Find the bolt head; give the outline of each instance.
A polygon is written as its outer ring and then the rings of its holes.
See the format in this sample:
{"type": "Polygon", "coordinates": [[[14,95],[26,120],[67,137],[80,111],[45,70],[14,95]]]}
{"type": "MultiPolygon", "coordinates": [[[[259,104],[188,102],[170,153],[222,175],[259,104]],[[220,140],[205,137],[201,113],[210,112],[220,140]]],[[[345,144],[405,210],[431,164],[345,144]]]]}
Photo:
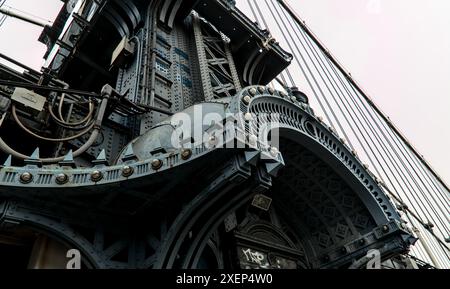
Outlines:
{"type": "Polygon", "coordinates": [[[318,121],[322,123],[323,121],[323,117],[318,116],[320,117],[316,118],[318,119],[318,121]]]}
{"type": "Polygon", "coordinates": [[[56,176],[56,183],[61,185],[67,183],[68,179],[68,176],[66,174],[62,173],[61,173],[56,176]]]}
{"type": "Polygon", "coordinates": [[[183,160],[188,160],[192,155],[192,150],[190,149],[183,149],[181,153],[181,156],[183,160]]]}
{"type": "Polygon", "coordinates": [[[158,170],[163,166],[163,162],[159,159],[154,159],[151,164],[153,170],[158,170]]]}
{"type": "Polygon", "coordinates": [[[271,87],[270,88],[269,86],[268,91],[272,96],[274,94],[275,90],[271,87]]]}
{"type": "Polygon", "coordinates": [[[255,96],[257,92],[258,91],[254,88],[250,88],[249,91],[250,95],[255,96]]]}
{"type": "Polygon", "coordinates": [[[209,144],[212,146],[216,146],[218,144],[218,140],[216,136],[214,135],[213,135],[209,137],[209,144]]]}
{"type": "Polygon", "coordinates": [[[247,121],[251,121],[253,118],[252,114],[251,113],[247,113],[244,115],[244,119],[247,121]]]}
{"type": "Polygon", "coordinates": [[[20,181],[25,184],[26,184],[30,183],[33,179],[33,175],[32,174],[28,172],[23,172],[25,173],[22,173],[20,177],[20,181]]]}
{"type": "Polygon", "coordinates": [[[252,135],[249,136],[249,141],[250,145],[256,145],[258,140],[257,136],[252,134],[252,135]]]}
{"type": "Polygon", "coordinates": [[[103,175],[101,171],[96,170],[91,173],[91,180],[94,182],[98,182],[103,179],[103,175]]]}
{"type": "Polygon", "coordinates": [[[284,98],[288,97],[288,96],[285,92],[281,91],[283,92],[280,92],[280,95],[284,98]]]}
{"type": "Polygon", "coordinates": [[[359,242],[360,245],[364,245],[366,241],[364,239],[360,239],[359,242]]]}
{"type": "Polygon", "coordinates": [[[292,96],[291,99],[292,102],[297,102],[297,98],[294,96],[292,96]]]}
{"type": "Polygon", "coordinates": [[[385,225],[382,227],[382,231],[385,233],[389,232],[390,228],[389,230],[389,226],[385,225]]]}
{"type": "Polygon", "coordinates": [[[125,177],[129,177],[134,173],[134,169],[132,167],[128,166],[124,166],[122,169],[122,175],[125,177]]]}
{"type": "Polygon", "coordinates": [[[265,92],[265,88],[261,86],[262,87],[258,87],[258,89],[259,93],[263,94],[265,92]]]}
{"type": "Polygon", "coordinates": [[[278,156],[279,152],[279,149],[275,147],[271,147],[270,150],[270,154],[274,157],[278,156]]]}
{"type": "Polygon", "coordinates": [[[243,101],[245,104],[249,104],[251,100],[251,97],[247,95],[243,97],[243,101]]]}

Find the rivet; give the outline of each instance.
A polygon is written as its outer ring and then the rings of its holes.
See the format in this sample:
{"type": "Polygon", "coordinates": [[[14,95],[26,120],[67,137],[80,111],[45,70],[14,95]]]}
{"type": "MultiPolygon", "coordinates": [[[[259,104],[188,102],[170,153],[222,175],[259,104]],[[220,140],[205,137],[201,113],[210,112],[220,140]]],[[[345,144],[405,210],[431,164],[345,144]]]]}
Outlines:
{"type": "Polygon", "coordinates": [[[385,233],[389,232],[389,226],[385,225],[382,227],[382,231],[385,233]]]}
{"type": "Polygon", "coordinates": [[[188,160],[192,155],[192,150],[190,149],[183,149],[181,153],[181,156],[183,160],[188,160]]]}
{"type": "Polygon", "coordinates": [[[360,245],[364,245],[365,243],[365,239],[360,239],[359,242],[360,245]]]}
{"type": "Polygon", "coordinates": [[[292,102],[297,102],[297,98],[294,96],[292,96],[291,99],[292,102]]]}
{"type": "Polygon", "coordinates": [[[100,171],[96,170],[91,173],[91,180],[94,182],[98,182],[103,179],[103,175],[100,171]]]}
{"type": "Polygon", "coordinates": [[[68,176],[66,174],[62,173],[61,173],[56,176],[56,183],[61,185],[67,183],[68,179],[68,176]]]}
{"type": "Polygon", "coordinates": [[[20,181],[25,184],[26,184],[30,183],[33,179],[33,178],[32,174],[28,172],[23,172],[25,173],[22,173],[20,177],[20,181]]]}
{"type": "Polygon", "coordinates": [[[273,95],[275,91],[274,90],[271,86],[270,88],[269,86],[268,91],[271,95],[273,95]]]}
{"type": "Polygon", "coordinates": [[[262,95],[265,91],[264,87],[258,87],[258,90],[262,95]]]}
{"type": "Polygon", "coordinates": [[[122,176],[125,177],[129,177],[134,174],[134,169],[132,167],[128,166],[124,166],[122,169],[122,176]]]}
{"type": "Polygon", "coordinates": [[[286,93],[282,91],[281,93],[280,91],[280,95],[284,98],[286,98],[288,95],[286,93]]]}
{"type": "Polygon", "coordinates": [[[151,164],[153,170],[158,170],[163,166],[163,162],[159,159],[154,159],[151,164]]]}
{"type": "Polygon", "coordinates": [[[250,95],[255,96],[257,92],[258,91],[254,88],[250,88],[249,91],[250,95]]]}
{"type": "Polygon", "coordinates": [[[323,121],[323,117],[318,116],[320,117],[316,118],[318,119],[318,121],[322,123],[323,121]]]}
{"type": "Polygon", "coordinates": [[[250,145],[256,145],[256,144],[258,140],[257,136],[256,136],[252,134],[252,135],[249,136],[249,141],[250,145]]]}
{"type": "Polygon", "coordinates": [[[247,95],[243,97],[243,102],[247,104],[249,104],[251,100],[251,97],[247,95]]]}
{"type": "Polygon", "coordinates": [[[254,118],[253,117],[251,113],[246,113],[244,116],[244,117],[246,121],[250,121],[254,118]]]}
{"type": "Polygon", "coordinates": [[[216,136],[214,135],[213,135],[209,137],[209,144],[212,146],[214,146],[218,144],[218,141],[216,136]]]}
{"type": "Polygon", "coordinates": [[[279,152],[278,148],[274,147],[271,147],[270,150],[270,154],[274,157],[276,157],[279,153],[279,152]]]}

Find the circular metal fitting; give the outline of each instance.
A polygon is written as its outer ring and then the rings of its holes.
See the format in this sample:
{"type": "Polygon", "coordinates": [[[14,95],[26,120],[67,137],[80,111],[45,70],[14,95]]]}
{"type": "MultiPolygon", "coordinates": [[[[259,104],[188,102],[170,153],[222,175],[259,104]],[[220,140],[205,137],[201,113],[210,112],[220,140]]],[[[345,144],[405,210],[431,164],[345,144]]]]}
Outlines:
{"type": "Polygon", "coordinates": [[[247,121],[251,121],[253,118],[252,114],[251,113],[247,113],[244,115],[244,119],[247,121]]]}
{"type": "Polygon", "coordinates": [[[258,140],[257,136],[252,134],[251,134],[248,139],[251,146],[252,145],[256,145],[258,140]]]}
{"type": "Polygon", "coordinates": [[[124,166],[122,169],[122,176],[125,177],[129,177],[134,174],[134,169],[132,167],[128,166],[124,166]]]}
{"type": "Polygon", "coordinates": [[[181,153],[181,158],[184,160],[188,160],[192,155],[192,150],[190,149],[183,149],[181,153]]]}
{"type": "Polygon", "coordinates": [[[68,182],[69,179],[67,175],[63,173],[61,173],[56,176],[56,183],[60,185],[62,185],[68,182]]]}
{"type": "Polygon", "coordinates": [[[251,100],[251,97],[247,95],[243,97],[243,101],[245,104],[249,104],[251,100]]]}
{"type": "Polygon", "coordinates": [[[214,135],[213,135],[209,137],[209,144],[212,146],[216,146],[218,144],[218,140],[216,136],[214,135]]]}
{"type": "Polygon", "coordinates": [[[97,170],[91,173],[91,180],[94,182],[98,182],[102,180],[103,178],[103,173],[97,170]]]}
{"type": "Polygon", "coordinates": [[[269,86],[268,91],[272,96],[274,94],[275,90],[271,87],[270,88],[269,86]]]}
{"type": "Polygon", "coordinates": [[[255,96],[257,92],[258,91],[254,88],[250,88],[249,90],[249,94],[253,96],[255,96]]]}
{"type": "Polygon", "coordinates": [[[278,148],[274,147],[271,147],[270,150],[270,154],[274,157],[276,157],[279,153],[279,152],[278,148]]]}
{"type": "Polygon", "coordinates": [[[33,175],[32,174],[28,172],[25,172],[20,175],[20,181],[25,184],[26,184],[30,183],[33,179],[33,175]]]}
{"type": "Polygon", "coordinates": [[[262,95],[265,91],[265,88],[261,86],[259,88],[258,86],[258,90],[262,95]]]}
{"type": "Polygon", "coordinates": [[[154,159],[151,163],[152,169],[154,170],[158,170],[163,166],[163,162],[159,159],[154,159]]]}

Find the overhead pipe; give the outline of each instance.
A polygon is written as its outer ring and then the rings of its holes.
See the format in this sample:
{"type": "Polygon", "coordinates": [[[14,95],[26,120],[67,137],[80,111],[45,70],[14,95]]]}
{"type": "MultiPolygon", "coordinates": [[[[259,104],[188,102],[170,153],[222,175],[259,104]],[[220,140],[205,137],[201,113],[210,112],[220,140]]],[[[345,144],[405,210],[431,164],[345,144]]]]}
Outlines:
{"type": "Polygon", "coordinates": [[[4,14],[4,15],[12,17],[40,27],[52,26],[54,24],[50,21],[45,22],[43,21],[36,18],[38,17],[32,17],[24,13],[7,6],[3,6],[1,7],[0,8],[0,13],[4,14]]]}

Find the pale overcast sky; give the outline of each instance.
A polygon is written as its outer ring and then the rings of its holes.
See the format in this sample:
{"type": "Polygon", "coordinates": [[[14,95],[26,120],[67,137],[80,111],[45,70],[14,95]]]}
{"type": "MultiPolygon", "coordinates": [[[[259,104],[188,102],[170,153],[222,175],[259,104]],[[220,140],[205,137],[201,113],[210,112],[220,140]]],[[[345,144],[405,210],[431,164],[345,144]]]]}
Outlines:
{"type": "Polygon", "coordinates": [[[449,30],[450,25],[450,1],[444,0],[287,0],[290,4],[305,21],[313,31],[351,73],[383,110],[433,166],[446,182],[450,182],[450,36],[449,30]]]}
{"type": "MultiPolygon", "coordinates": [[[[379,105],[390,117],[449,184],[450,180],[450,131],[448,127],[450,122],[450,34],[448,30],[450,26],[450,1],[443,0],[287,0],[340,61],[352,74],[379,105]]],[[[38,70],[43,62],[42,57],[45,51],[45,46],[37,42],[41,29],[14,19],[8,18],[0,30],[0,51],[33,67],[38,70]]],[[[61,8],[62,2],[58,0],[8,0],[6,4],[15,8],[52,20],[61,8]]]]}

